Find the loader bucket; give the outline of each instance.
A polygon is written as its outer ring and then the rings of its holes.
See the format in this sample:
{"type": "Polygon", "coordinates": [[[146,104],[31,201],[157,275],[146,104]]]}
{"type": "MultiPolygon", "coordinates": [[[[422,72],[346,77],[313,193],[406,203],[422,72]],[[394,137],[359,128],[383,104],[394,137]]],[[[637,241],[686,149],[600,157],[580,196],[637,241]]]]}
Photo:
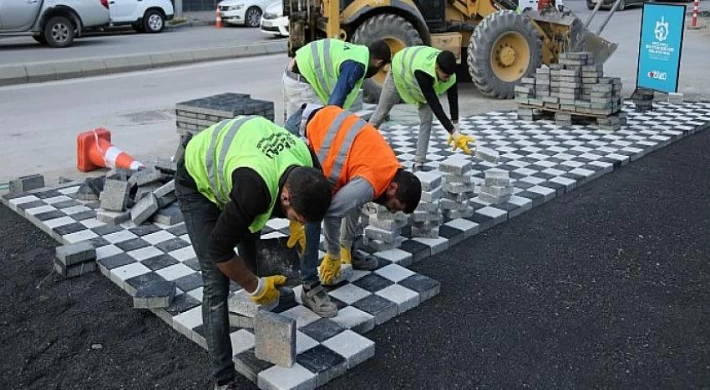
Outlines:
{"type": "Polygon", "coordinates": [[[531,10],[523,13],[529,17],[545,31],[551,36],[557,35],[561,33],[566,37],[566,42],[560,45],[560,52],[588,52],[592,54],[596,64],[601,65],[612,55],[619,45],[611,42],[592,32],[587,29],[582,21],[572,12],[567,10],[563,13],[552,8],[541,11],[531,10]]]}

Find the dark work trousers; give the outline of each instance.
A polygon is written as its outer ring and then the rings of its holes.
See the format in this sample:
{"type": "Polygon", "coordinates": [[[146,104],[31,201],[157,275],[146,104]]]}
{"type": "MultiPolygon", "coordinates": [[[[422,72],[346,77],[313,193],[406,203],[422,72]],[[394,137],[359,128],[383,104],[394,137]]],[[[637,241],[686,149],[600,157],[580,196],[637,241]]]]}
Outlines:
{"type": "MultiPolygon", "coordinates": [[[[200,265],[203,283],[202,313],[204,328],[204,334],[207,342],[210,373],[215,382],[228,380],[236,375],[233,360],[233,355],[229,330],[228,307],[228,300],[230,279],[221,272],[209,254],[209,248],[211,240],[211,234],[221,213],[220,209],[198,191],[194,181],[187,171],[184,165],[184,159],[180,158],[177,163],[177,170],[175,176],[175,190],[179,205],[185,221],[187,231],[200,265]]],[[[260,231],[244,239],[238,246],[239,255],[256,274],[256,240],[260,235],[260,231]]]]}

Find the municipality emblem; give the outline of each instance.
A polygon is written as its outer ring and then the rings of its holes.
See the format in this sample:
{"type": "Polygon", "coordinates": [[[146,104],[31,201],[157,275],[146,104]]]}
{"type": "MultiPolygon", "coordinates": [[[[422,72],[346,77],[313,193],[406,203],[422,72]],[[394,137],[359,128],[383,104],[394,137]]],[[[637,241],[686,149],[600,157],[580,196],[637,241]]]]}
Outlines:
{"type": "Polygon", "coordinates": [[[656,22],[656,26],[654,30],[655,36],[656,39],[661,42],[665,41],[667,39],[669,32],[669,26],[668,22],[666,22],[663,16],[661,20],[656,22]]]}

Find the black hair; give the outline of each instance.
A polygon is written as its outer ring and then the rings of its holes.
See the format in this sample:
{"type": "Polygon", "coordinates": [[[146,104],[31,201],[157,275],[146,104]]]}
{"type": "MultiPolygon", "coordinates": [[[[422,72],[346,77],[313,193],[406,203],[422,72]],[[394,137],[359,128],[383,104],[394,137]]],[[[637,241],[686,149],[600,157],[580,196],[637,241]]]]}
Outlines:
{"type": "Polygon", "coordinates": [[[296,213],[300,214],[309,222],[321,222],[330,206],[332,195],[332,186],[322,172],[317,169],[309,167],[296,167],[289,173],[285,184],[288,189],[290,197],[290,204],[296,213]]]}
{"type": "Polygon", "coordinates": [[[370,55],[370,58],[379,59],[383,60],[383,64],[387,64],[391,62],[392,54],[390,48],[385,41],[380,39],[381,40],[376,40],[371,43],[368,47],[370,55]]]}
{"type": "Polygon", "coordinates": [[[399,201],[405,204],[404,213],[409,214],[413,213],[416,208],[417,208],[421,198],[422,187],[419,178],[413,173],[400,168],[391,182],[397,183],[398,187],[395,196],[399,201]]]}
{"type": "Polygon", "coordinates": [[[454,54],[450,51],[444,50],[437,56],[436,63],[441,71],[442,71],[448,75],[451,75],[455,73],[457,64],[456,63],[456,58],[454,54]]]}

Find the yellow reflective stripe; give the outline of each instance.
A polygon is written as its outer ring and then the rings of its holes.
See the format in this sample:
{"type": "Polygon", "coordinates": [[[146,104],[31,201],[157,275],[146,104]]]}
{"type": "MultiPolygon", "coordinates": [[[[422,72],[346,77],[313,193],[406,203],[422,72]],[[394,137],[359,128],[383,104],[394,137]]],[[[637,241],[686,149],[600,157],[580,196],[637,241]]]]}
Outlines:
{"type": "Polygon", "coordinates": [[[355,137],[360,133],[367,123],[367,122],[359,118],[356,122],[351,125],[347,132],[345,139],[341,145],[335,160],[329,179],[333,184],[337,183],[344,165],[355,137]]]}
{"type": "Polygon", "coordinates": [[[319,150],[318,155],[319,162],[320,162],[322,166],[324,162],[332,145],[334,139],[339,129],[344,121],[349,115],[349,113],[343,110],[336,118],[330,126],[328,130],[325,138],[319,150]]]}

